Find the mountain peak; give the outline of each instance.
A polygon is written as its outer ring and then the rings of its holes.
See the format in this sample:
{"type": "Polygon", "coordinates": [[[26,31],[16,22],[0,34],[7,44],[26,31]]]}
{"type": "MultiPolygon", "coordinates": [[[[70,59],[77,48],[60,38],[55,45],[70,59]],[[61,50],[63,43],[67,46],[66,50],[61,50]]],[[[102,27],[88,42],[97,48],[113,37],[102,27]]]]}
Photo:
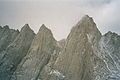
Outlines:
{"type": "Polygon", "coordinates": [[[111,33],[113,32],[109,31],[104,35],[113,34],[111,33]]]}
{"type": "Polygon", "coordinates": [[[9,29],[9,27],[10,26],[6,25],[2,27],[5,29],[9,29]]]}
{"type": "Polygon", "coordinates": [[[90,18],[89,15],[85,15],[81,18],[90,18]]]}
{"type": "Polygon", "coordinates": [[[86,15],[82,17],[80,21],[79,20],[77,24],[76,25],[76,26],[81,27],[86,27],[87,28],[94,25],[95,23],[93,19],[91,19],[93,18],[88,16],[88,15],[86,15]],[[89,24],[90,24],[90,25],[89,26],[89,24]],[[92,24],[92,25],[91,26],[91,24],[92,24]]]}
{"type": "Polygon", "coordinates": [[[22,32],[27,31],[31,31],[31,29],[28,24],[26,24],[22,27],[21,31],[24,31],[22,32]]]}
{"type": "Polygon", "coordinates": [[[87,32],[87,33],[95,31],[99,31],[97,28],[97,27],[93,19],[92,18],[92,17],[87,16],[89,15],[84,15],[86,16],[83,16],[81,20],[79,21],[78,22],[75,26],[76,29],[79,30],[81,31],[79,32],[87,32]]]}
{"type": "Polygon", "coordinates": [[[39,32],[43,32],[47,31],[51,32],[51,30],[44,25],[46,24],[42,24],[39,30],[39,32]]]}
{"type": "MultiPolygon", "coordinates": [[[[43,37],[45,38],[46,36],[46,38],[50,37],[48,38],[54,38],[53,35],[50,29],[48,28],[43,24],[42,25],[39,30],[36,36],[41,39],[41,37],[45,36],[43,37]]],[[[54,40],[55,40],[56,39],[54,39],[54,40]]]]}
{"type": "Polygon", "coordinates": [[[21,28],[24,29],[29,29],[30,28],[28,24],[26,24],[21,28]]]}
{"type": "Polygon", "coordinates": [[[115,36],[113,37],[118,36],[120,36],[118,34],[110,31],[109,31],[104,35],[107,36],[115,36]]]}
{"type": "Polygon", "coordinates": [[[45,24],[42,24],[41,27],[44,27],[42,28],[46,27],[45,24]]]}
{"type": "Polygon", "coordinates": [[[88,15],[84,15],[86,16],[83,16],[81,20],[79,21],[83,23],[84,22],[94,22],[91,16],[90,18],[88,15]]]}
{"type": "Polygon", "coordinates": [[[42,30],[48,30],[48,28],[44,25],[46,24],[42,24],[39,30],[39,31],[42,30]]]}
{"type": "Polygon", "coordinates": [[[86,39],[87,40],[91,43],[95,43],[93,44],[98,45],[96,43],[100,40],[101,36],[101,34],[96,25],[92,18],[87,15],[83,16],[83,17],[72,29],[68,37],[69,37],[68,40],[72,38],[70,37],[74,37],[83,35],[86,39]]]}

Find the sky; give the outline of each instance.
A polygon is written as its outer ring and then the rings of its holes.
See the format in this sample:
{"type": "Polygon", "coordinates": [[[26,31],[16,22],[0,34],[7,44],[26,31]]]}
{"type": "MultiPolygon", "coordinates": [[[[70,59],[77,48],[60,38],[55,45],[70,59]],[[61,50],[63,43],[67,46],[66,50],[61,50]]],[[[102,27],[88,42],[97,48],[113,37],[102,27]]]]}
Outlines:
{"type": "Polygon", "coordinates": [[[115,32],[119,34],[120,34],[120,13],[120,9],[119,4],[120,6],[120,0],[0,0],[0,26],[9,25],[9,27],[14,29],[18,29],[20,30],[25,24],[29,24],[32,29],[37,33],[41,25],[44,24],[50,29],[51,29],[55,38],[55,39],[60,40],[67,37],[70,32],[71,28],[85,15],[90,15],[88,16],[93,17],[94,20],[97,25],[98,28],[101,32],[103,34],[109,31],[115,32]]]}

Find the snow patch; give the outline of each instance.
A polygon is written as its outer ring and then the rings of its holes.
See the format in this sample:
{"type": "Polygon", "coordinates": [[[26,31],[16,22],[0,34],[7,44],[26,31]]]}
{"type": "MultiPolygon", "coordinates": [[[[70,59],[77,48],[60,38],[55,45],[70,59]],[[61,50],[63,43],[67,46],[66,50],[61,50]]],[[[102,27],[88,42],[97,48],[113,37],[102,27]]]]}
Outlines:
{"type": "Polygon", "coordinates": [[[50,73],[51,76],[52,74],[59,78],[60,80],[65,78],[65,76],[57,70],[52,70],[50,73]]]}

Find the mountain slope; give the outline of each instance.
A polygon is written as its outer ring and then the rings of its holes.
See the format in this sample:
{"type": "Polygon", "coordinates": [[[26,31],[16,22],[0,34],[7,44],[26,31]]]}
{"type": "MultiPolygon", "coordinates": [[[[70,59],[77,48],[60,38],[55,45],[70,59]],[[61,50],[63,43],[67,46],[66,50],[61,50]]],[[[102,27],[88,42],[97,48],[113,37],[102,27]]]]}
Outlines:
{"type": "Polygon", "coordinates": [[[77,23],[75,27],[74,26],[70,33],[66,41],[66,44],[62,52],[58,57],[54,65],[52,71],[48,74],[51,75],[47,80],[93,80],[93,70],[94,64],[93,60],[94,54],[93,47],[97,45],[101,37],[101,34],[97,28],[92,18],[86,15],[87,16],[84,16],[81,21],[77,23]]]}
{"type": "Polygon", "coordinates": [[[49,29],[43,24],[36,35],[34,33],[29,27],[28,23],[21,29],[20,34],[18,31],[9,29],[8,25],[2,28],[1,26],[0,29],[0,76],[0,80],[120,80],[120,35],[113,33],[109,31],[109,32],[103,35],[101,34],[96,25],[93,19],[87,15],[85,15],[71,30],[71,31],[67,38],[60,41],[56,41],[54,38],[52,33],[50,29],[49,29]]]}
{"type": "Polygon", "coordinates": [[[26,57],[23,60],[17,69],[15,73],[16,79],[19,80],[38,80],[38,78],[40,74],[41,71],[44,67],[49,61],[51,57],[52,54],[56,52],[57,52],[56,40],[53,37],[53,35],[49,29],[43,24],[40,29],[36,36],[35,37],[29,50],[26,57]]]}

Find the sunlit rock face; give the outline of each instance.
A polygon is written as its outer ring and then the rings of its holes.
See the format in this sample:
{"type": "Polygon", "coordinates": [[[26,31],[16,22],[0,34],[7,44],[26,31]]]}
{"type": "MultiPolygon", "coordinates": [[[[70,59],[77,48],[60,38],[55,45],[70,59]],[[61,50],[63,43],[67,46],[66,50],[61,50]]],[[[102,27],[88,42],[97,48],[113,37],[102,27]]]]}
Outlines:
{"type": "Polygon", "coordinates": [[[41,80],[118,80],[120,79],[119,74],[120,74],[119,70],[119,66],[120,46],[120,36],[114,33],[110,32],[109,32],[102,36],[91,17],[87,16],[85,16],[76,24],[78,25],[74,26],[66,41],[65,45],[63,49],[58,56],[56,60],[52,66],[52,68],[47,66],[45,68],[43,72],[41,73],[45,74],[40,76],[41,80]],[[46,72],[47,70],[47,74],[46,72]]]}
{"type": "Polygon", "coordinates": [[[7,48],[3,51],[0,53],[3,55],[0,61],[0,80],[8,80],[12,77],[11,76],[17,67],[17,66],[21,61],[22,59],[26,54],[30,46],[35,34],[34,33],[31,29],[30,29],[28,24],[26,24],[21,30],[17,37],[15,39],[11,44],[7,46],[7,48]]]}
{"type": "Polygon", "coordinates": [[[93,75],[94,69],[94,64],[95,66],[94,58],[96,58],[95,51],[92,49],[96,48],[101,37],[101,34],[97,28],[95,23],[94,22],[92,18],[86,15],[86,16],[83,17],[72,29],[66,41],[65,47],[64,47],[63,51],[59,55],[52,69],[48,75],[49,75],[46,80],[93,80],[94,78],[94,73],[93,75]]]}
{"type": "Polygon", "coordinates": [[[15,30],[9,29],[9,27],[8,26],[2,27],[0,27],[0,80],[120,80],[120,37],[119,35],[115,33],[109,32],[103,35],[102,36],[96,25],[93,19],[87,15],[85,15],[71,30],[70,34],[68,35],[67,39],[65,39],[58,41],[55,40],[52,33],[50,29],[49,29],[43,24],[36,35],[34,33],[29,27],[28,23],[22,28],[20,32],[15,30]]]}

